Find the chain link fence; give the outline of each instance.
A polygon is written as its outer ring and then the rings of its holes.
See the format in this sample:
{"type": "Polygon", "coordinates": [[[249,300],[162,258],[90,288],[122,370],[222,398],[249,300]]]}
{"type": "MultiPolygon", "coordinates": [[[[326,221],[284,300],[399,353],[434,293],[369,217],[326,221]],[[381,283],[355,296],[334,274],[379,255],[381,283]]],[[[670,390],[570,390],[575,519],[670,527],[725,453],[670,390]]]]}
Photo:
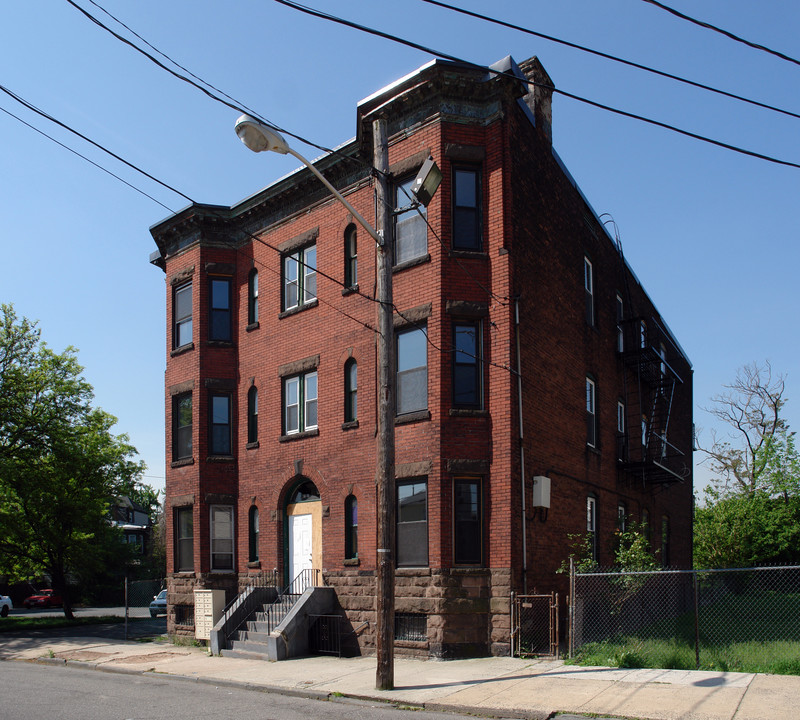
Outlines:
{"type": "Polygon", "coordinates": [[[150,617],[150,604],[162,589],[166,587],[166,581],[162,579],[156,579],[152,580],[126,581],[126,611],[127,617],[135,618],[144,617],[150,617]]]}
{"type": "Polygon", "coordinates": [[[609,572],[572,573],[569,614],[569,656],[593,664],[632,667],[664,667],[800,674],[800,565],[738,569],[704,570],[668,570],[649,572],[609,572]]]}

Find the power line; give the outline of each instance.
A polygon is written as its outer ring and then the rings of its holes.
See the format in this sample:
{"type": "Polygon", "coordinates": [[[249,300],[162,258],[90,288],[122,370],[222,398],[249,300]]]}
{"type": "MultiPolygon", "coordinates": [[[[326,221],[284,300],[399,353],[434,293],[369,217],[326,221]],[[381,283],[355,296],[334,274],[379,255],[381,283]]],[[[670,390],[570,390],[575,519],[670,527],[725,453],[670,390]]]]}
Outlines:
{"type": "Polygon", "coordinates": [[[599,57],[647,72],[694,87],[772,111],[800,119],[800,114],[701,83],[664,71],[568,41],[486,15],[467,10],[439,0],[420,0],[423,2],[504,27],[546,40],[599,57]]]}
{"type": "MultiPolygon", "coordinates": [[[[545,86],[526,78],[522,78],[511,72],[496,70],[420,44],[334,15],[305,6],[291,0],[273,0],[275,2],[312,16],[349,27],[423,52],[498,76],[509,77],[532,85],[545,86]]],[[[548,85],[547,87],[553,92],[599,109],[665,129],[704,142],[748,156],[767,161],[776,164],[800,169],[800,164],[780,159],[717,140],[650,118],[599,103],[548,85]]]]}
{"type": "Polygon", "coordinates": [[[151,195],[84,155],[49,135],[3,107],[0,107],[0,111],[15,119],[24,125],[68,151],[109,175],[145,197],[151,200],[165,209],[169,212],[174,213],[172,209],[151,195]]]}
{"type": "Polygon", "coordinates": [[[240,114],[246,112],[266,125],[303,143],[329,154],[337,155],[365,166],[370,167],[358,158],[345,155],[334,149],[327,148],[289,131],[266,119],[258,113],[188,70],[158,49],[93,0],[89,1],[168,61],[191,76],[190,78],[170,68],[155,57],[113,30],[85,9],[72,0],[65,0],[93,23],[110,34],[116,39],[139,53],[175,78],[196,88],[212,99],[235,111],[240,114]]]}
{"type": "Polygon", "coordinates": [[[731,32],[704,21],[693,18],[656,0],[642,0],[653,5],[679,18],[704,28],[721,34],[735,41],[743,44],[747,46],[767,53],[794,64],[800,65],[800,60],[796,59],[781,52],[743,38],[736,35],[731,32]]]}

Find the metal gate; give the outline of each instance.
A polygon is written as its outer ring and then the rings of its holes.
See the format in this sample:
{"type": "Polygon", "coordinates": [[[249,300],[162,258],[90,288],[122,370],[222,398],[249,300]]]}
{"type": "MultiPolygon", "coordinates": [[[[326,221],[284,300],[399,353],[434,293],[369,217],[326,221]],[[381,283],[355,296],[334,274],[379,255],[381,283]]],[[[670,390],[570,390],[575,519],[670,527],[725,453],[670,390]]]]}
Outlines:
{"type": "Polygon", "coordinates": [[[529,656],[538,656],[559,657],[559,599],[557,593],[528,595],[517,595],[512,593],[511,604],[511,637],[512,655],[520,657],[529,656]]]}

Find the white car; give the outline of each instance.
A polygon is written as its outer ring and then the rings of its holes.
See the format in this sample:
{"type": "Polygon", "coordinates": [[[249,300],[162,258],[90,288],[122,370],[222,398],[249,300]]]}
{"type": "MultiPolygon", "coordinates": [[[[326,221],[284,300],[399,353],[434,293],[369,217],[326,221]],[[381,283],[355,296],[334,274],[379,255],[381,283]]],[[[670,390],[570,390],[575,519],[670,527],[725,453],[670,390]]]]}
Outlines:
{"type": "Polygon", "coordinates": [[[9,612],[13,609],[13,604],[9,596],[0,595],[0,616],[4,617],[8,616],[9,612]]]}

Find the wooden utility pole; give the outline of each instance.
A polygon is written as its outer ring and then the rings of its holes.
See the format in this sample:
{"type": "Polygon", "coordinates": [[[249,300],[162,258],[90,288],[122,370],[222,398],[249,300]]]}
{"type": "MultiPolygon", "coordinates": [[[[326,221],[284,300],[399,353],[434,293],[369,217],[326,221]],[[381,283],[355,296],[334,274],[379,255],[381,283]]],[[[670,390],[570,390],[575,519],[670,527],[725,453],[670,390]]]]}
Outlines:
{"type": "Polygon", "coordinates": [[[377,171],[377,230],[384,240],[377,248],[378,352],[378,420],[376,480],[377,486],[377,606],[376,643],[377,657],[376,690],[394,690],[394,628],[395,468],[395,446],[394,427],[395,405],[395,375],[392,274],[392,231],[393,205],[388,182],[388,142],[386,120],[373,120],[374,164],[377,171]]]}

